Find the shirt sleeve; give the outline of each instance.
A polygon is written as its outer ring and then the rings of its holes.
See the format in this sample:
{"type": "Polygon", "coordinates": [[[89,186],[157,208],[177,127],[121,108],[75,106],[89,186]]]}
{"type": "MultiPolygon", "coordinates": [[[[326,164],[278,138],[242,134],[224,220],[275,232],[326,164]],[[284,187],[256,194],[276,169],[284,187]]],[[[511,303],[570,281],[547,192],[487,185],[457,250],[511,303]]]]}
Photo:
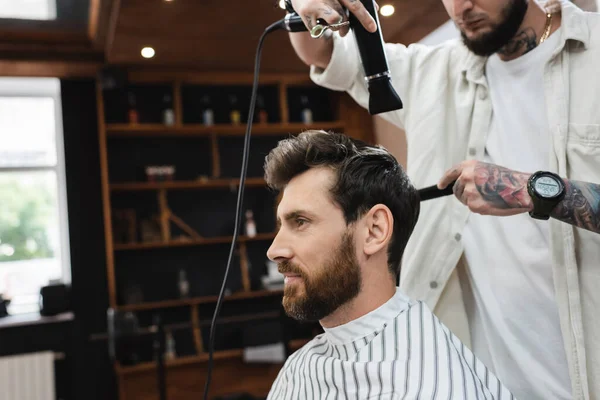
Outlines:
{"type": "MultiPolygon", "coordinates": [[[[450,65],[456,61],[452,59],[452,45],[450,41],[442,45],[430,46],[416,43],[408,45],[393,43],[384,43],[384,48],[393,86],[403,102],[403,109],[380,114],[382,118],[401,128],[406,129],[411,119],[416,121],[420,120],[419,113],[429,112],[423,105],[422,96],[436,96],[441,88],[448,87],[448,80],[450,65]]],[[[369,97],[368,87],[360,58],[360,54],[353,34],[351,30],[347,35],[342,38],[337,32],[331,36],[334,43],[332,56],[328,66],[324,69],[314,66],[310,66],[310,77],[313,82],[320,86],[333,90],[346,92],[363,108],[368,109],[369,97]]]]}
{"type": "MultiPolygon", "coordinates": [[[[346,92],[363,108],[368,109],[369,99],[369,92],[358,48],[353,34],[350,30],[347,35],[343,37],[336,33],[332,35],[334,43],[332,56],[328,66],[324,69],[314,66],[310,66],[310,77],[313,82],[323,87],[333,90],[346,92]]],[[[409,87],[404,83],[408,80],[411,69],[412,51],[406,45],[386,43],[384,45],[393,86],[404,104],[411,104],[407,101],[410,96],[409,87]]],[[[400,127],[405,128],[405,116],[407,112],[403,109],[396,111],[380,114],[381,117],[400,127]]]]}

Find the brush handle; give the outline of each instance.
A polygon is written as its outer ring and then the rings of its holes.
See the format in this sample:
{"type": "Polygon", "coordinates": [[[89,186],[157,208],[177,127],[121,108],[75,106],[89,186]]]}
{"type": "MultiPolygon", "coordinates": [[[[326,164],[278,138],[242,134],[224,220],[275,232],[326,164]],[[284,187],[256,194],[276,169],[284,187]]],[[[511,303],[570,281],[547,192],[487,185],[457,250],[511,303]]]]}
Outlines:
{"type": "Polygon", "coordinates": [[[435,185],[430,186],[417,190],[420,197],[421,201],[424,201],[441,197],[453,194],[453,187],[456,181],[452,181],[445,189],[440,189],[435,185]]]}

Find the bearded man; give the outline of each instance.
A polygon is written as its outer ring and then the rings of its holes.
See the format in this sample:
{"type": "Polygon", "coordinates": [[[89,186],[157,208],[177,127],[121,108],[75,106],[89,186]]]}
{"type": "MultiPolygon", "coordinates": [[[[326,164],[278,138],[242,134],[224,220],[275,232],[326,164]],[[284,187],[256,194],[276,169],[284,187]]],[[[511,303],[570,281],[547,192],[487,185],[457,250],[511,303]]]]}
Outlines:
{"type": "Polygon", "coordinates": [[[289,357],[272,386],[268,399],[408,399],[429,398],[452,399],[511,399],[512,395],[498,380],[423,303],[410,299],[396,286],[400,262],[407,242],[417,221],[420,209],[419,196],[395,158],[383,148],[369,145],[340,134],[317,131],[308,131],[282,142],[266,157],[265,178],[270,187],[283,191],[277,212],[278,232],[267,254],[285,276],[283,305],[287,314],[300,321],[318,321],[325,331],[289,357]]]}

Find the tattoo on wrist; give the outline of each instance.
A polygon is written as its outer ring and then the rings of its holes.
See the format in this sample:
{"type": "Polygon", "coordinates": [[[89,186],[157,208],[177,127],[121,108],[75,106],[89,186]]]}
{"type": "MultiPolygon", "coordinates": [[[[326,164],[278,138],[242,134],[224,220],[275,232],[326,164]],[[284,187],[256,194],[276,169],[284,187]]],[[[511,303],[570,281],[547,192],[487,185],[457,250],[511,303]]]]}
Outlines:
{"type": "Polygon", "coordinates": [[[565,196],[561,202],[555,207],[551,214],[552,217],[575,226],[598,233],[600,233],[600,185],[596,184],[576,181],[570,181],[565,179],[565,196]]]}
{"type": "Polygon", "coordinates": [[[503,209],[518,208],[530,208],[531,200],[527,191],[527,182],[530,174],[523,173],[515,171],[495,165],[480,162],[475,165],[475,184],[483,199],[493,204],[495,207],[503,209]]]}

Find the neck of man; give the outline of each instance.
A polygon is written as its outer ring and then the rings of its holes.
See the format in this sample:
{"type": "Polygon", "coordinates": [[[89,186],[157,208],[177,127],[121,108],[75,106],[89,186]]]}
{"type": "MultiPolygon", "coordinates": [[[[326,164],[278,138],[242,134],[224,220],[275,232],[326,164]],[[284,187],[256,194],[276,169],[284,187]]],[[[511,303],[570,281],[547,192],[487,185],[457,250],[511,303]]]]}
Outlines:
{"type": "MultiPolygon", "coordinates": [[[[530,0],[529,5],[522,23],[517,32],[510,41],[497,52],[500,59],[504,61],[509,61],[517,58],[529,52],[538,46],[541,38],[546,30],[547,15],[544,9],[536,1],[530,0]]],[[[550,34],[554,32],[560,27],[561,21],[561,13],[557,12],[552,15],[552,24],[550,34]]]]}
{"type": "Polygon", "coordinates": [[[361,317],[380,307],[392,298],[396,292],[396,281],[394,276],[390,273],[386,262],[382,266],[380,262],[378,266],[372,265],[367,265],[362,268],[362,286],[358,295],[353,299],[340,307],[332,313],[318,322],[325,328],[331,328],[345,324],[361,317]]]}

